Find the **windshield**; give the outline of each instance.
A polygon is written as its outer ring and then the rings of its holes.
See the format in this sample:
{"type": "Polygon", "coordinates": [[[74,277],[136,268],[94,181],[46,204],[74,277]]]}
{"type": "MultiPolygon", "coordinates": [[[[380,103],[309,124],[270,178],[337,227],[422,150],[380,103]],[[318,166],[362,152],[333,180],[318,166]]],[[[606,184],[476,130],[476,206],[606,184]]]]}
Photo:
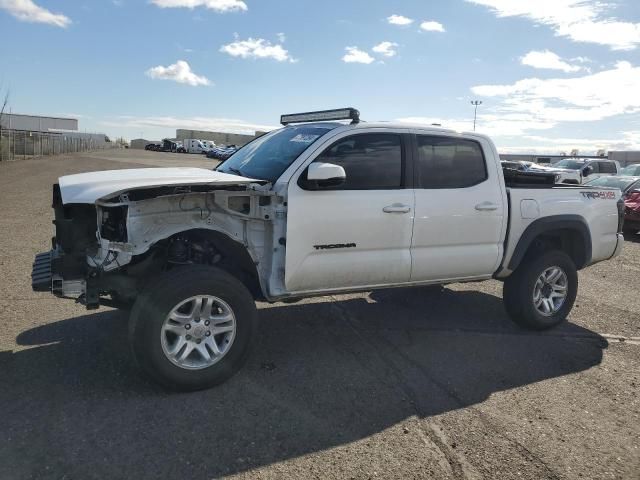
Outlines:
{"type": "Polygon", "coordinates": [[[265,135],[254,140],[240,149],[215,170],[223,172],[240,175],[251,178],[266,180],[274,183],[299,155],[318,139],[334,127],[325,125],[319,126],[308,126],[289,126],[265,135]]]}
{"type": "Polygon", "coordinates": [[[584,161],[572,160],[565,159],[553,164],[553,167],[569,169],[574,170],[578,170],[582,168],[585,164],[585,162],[584,161]]]}
{"type": "Polygon", "coordinates": [[[634,176],[636,175],[640,175],[640,165],[630,165],[620,170],[620,175],[630,175],[634,176]]]}
{"type": "Polygon", "coordinates": [[[605,187],[618,188],[623,191],[633,183],[637,180],[633,178],[628,178],[612,176],[606,176],[597,178],[586,183],[586,185],[593,186],[605,187]]]}

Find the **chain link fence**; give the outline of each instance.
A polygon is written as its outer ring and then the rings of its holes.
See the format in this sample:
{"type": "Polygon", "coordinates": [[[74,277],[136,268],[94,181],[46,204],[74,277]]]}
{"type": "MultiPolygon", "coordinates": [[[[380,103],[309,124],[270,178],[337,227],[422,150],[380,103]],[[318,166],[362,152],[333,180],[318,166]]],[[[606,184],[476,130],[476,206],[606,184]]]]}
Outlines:
{"type": "Polygon", "coordinates": [[[35,157],[80,152],[85,152],[98,149],[112,148],[113,143],[109,142],[104,135],[96,134],[70,133],[36,132],[2,129],[0,133],[0,161],[7,161],[31,158],[35,157]]]}

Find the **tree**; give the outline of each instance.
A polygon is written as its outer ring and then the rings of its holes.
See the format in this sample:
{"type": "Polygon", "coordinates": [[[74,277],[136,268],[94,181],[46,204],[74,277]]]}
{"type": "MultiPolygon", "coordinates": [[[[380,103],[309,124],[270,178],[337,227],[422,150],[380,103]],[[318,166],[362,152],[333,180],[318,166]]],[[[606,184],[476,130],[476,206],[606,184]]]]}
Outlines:
{"type": "Polygon", "coordinates": [[[575,148],[571,150],[570,155],[574,157],[577,156],[578,156],[579,152],[580,151],[576,148],[575,148]]]}

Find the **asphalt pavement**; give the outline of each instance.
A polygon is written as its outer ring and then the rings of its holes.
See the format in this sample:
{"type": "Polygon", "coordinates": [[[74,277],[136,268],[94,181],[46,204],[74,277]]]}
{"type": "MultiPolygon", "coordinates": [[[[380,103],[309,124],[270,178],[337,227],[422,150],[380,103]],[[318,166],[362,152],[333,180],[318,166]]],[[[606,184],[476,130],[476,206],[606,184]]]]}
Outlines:
{"type": "Polygon", "coordinates": [[[186,394],[167,393],[138,375],[127,342],[127,313],[108,308],[90,312],[70,301],[30,291],[30,270],[34,255],[49,248],[52,233],[51,186],[62,174],[109,169],[188,165],[211,168],[215,164],[201,156],[125,150],[116,150],[0,163],[0,479],[117,479],[306,478],[563,479],[640,479],[640,236],[629,238],[620,257],[580,271],[578,299],[567,323],[549,332],[533,333],[516,328],[503,311],[500,282],[455,284],[440,288],[399,289],[316,298],[293,304],[259,304],[259,338],[246,367],[226,383],[212,390],[186,394]]]}

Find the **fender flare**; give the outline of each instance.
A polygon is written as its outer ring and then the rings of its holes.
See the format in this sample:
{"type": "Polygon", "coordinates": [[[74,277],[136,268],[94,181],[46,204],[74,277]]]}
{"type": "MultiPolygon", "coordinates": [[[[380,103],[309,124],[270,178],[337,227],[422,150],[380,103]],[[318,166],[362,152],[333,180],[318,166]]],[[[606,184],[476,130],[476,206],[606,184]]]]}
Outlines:
{"type": "Polygon", "coordinates": [[[561,230],[570,230],[578,233],[583,242],[584,254],[584,258],[576,262],[576,268],[582,269],[591,263],[592,253],[592,243],[591,234],[587,222],[582,216],[569,214],[565,215],[556,215],[540,218],[534,221],[525,229],[518,242],[508,265],[509,270],[515,271],[524,258],[531,245],[538,236],[550,232],[561,230]]]}

